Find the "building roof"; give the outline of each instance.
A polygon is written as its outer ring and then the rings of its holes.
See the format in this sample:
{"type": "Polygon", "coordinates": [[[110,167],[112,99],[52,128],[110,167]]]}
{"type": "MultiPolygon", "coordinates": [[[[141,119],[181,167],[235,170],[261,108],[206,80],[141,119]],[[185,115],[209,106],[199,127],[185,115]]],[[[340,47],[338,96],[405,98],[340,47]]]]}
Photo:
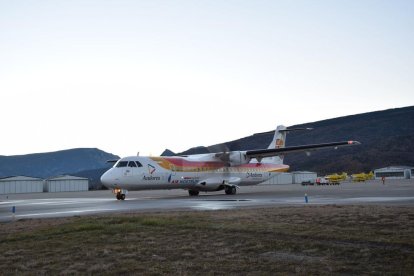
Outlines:
{"type": "Polygon", "coordinates": [[[87,178],[80,177],[68,175],[62,175],[60,176],[53,177],[46,179],[49,181],[68,180],[90,180],[87,178]]]}
{"type": "Polygon", "coordinates": [[[306,171],[294,171],[291,173],[296,174],[316,174],[316,172],[306,171]]]}
{"type": "Polygon", "coordinates": [[[8,177],[0,178],[0,181],[43,181],[43,179],[39,178],[24,176],[10,176],[8,177]]]}
{"type": "Polygon", "coordinates": [[[375,169],[375,171],[384,171],[397,170],[401,170],[414,169],[414,167],[406,166],[388,166],[390,167],[378,168],[380,169],[375,169]]]}

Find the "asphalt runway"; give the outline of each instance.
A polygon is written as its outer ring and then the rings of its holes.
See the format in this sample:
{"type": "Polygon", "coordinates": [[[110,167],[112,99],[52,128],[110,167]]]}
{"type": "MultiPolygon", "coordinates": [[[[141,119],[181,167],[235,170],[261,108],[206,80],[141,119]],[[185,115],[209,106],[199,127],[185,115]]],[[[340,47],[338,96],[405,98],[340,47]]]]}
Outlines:
{"type": "Polygon", "coordinates": [[[106,213],[146,212],[154,211],[163,212],[182,210],[215,210],[258,207],[275,206],[290,206],[335,204],[339,205],[354,204],[409,205],[414,207],[414,179],[409,180],[387,180],[384,186],[381,181],[370,181],[363,183],[356,183],[346,182],[333,186],[302,186],[297,184],[283,185],[262,185],[242,187],[238,190],[236,195],[225,195],[224,191],[208,193],[201,192],[198,197],[189,197],[187,191],[181,190],[139,191],[130,191],[125,201],[117,201],[111,191],[100,191],[53,193],[22,194],[0,195],[0,221],[4,222],[14,220],[36,218],[42,218],[76,216],[106,213]],[[307,193],[308,203],[304,201],[307,193]],[[13,215],[13,206],[15,211],[13,215]]]}

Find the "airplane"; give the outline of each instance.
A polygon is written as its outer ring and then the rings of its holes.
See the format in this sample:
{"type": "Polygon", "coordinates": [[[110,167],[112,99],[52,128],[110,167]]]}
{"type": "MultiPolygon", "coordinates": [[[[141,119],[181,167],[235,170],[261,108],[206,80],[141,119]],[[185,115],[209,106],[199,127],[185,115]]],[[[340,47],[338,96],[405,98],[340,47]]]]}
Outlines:
{"type": "Polygon", "coordinates": [[[364,182],[368,180],[370,180],[374,178],[374,175],[372,171],[368,173],[363,173],[353,174],[352,177],[352,181],[355,182],[364,182]]]}
{"type": "Polygon", "coordinates": [[[337,173],[325,176],[325,179],[329,181],[330,184],[335,184],[333,185],[340,184],[340,182],[346,180],[347,176],[348,176],[347,173],[343,172],[342,174],[338,175],[337,173]]]}
{"type": "Polygon", "coordinates": [[[187,189],[190,196],[198,196],[200,191],[208,192],[224,190],[227,195],[236,195],[236,189],[248,185],[256,185],[270,179],[276,173],[285,172],[289,169],[288,165],[283,164],[284,155],[296,152],[305,152],[309,155],[311,151],[327,148],[337,149],[338,147],[359,145],[359,141],[346,141],[285,147],[286,135],[289,131],[312,130],[308,128],[293,128],[289,129],[281,125],[276,128],[273,139],[267,149],[261,149],[238,151],[231,151],[223,150],[213,153],[164,157],[147,157],[135,156],[125,157],[118,160],[113,160],[114,166],[104,173],[101,177],[102,184],[113,191],[117,200],[125,200],[128,191],[136,190],[171,189],[187,189]]]}

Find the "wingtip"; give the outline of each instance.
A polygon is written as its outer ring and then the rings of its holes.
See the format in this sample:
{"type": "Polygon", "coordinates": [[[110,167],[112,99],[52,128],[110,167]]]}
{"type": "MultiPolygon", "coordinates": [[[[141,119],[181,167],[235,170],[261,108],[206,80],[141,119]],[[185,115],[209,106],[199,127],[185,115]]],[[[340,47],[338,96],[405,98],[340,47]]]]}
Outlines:
{"type": "Polygon", "coordinates": [[[348,144],[351,145],[359,145],[362,144],[358,141],[348,141],[348,144]]]}

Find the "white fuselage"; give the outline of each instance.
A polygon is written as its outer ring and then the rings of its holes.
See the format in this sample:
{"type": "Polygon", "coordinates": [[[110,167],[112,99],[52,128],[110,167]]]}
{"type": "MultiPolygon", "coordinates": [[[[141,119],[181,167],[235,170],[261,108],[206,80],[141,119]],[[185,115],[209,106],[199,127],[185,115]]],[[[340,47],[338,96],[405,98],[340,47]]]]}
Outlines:
{"type": "Polygon", "coordinates": [[[194,155],[186,157],[179,156],[171,157],[126,157],[121,159],[110,169],[102,175],[101,180],[106,187],[112,189],[138,190],[157,189],[183,189],[199,191],[216,191],[224,189],[226,185],[233,185],[237,186],[250,185],[255,185],[265,181],[272,177],[272,172],[283,172],[288,170],[289,166],[281,164],[243,162],[235,163],[224,162],[214,157],[214,154],[204,154],[202,155],[194,155]]]}

